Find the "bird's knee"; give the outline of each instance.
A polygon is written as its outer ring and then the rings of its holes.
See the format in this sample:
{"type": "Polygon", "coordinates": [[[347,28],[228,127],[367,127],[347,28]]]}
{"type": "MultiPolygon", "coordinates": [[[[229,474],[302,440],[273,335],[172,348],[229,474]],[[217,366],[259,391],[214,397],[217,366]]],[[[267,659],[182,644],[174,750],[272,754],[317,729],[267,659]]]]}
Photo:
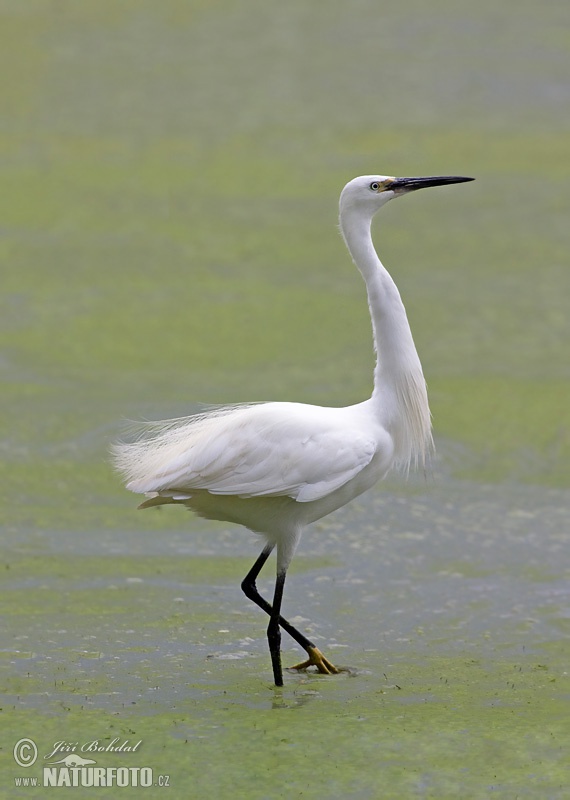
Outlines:
{"type": "Polygon", "coordinates": [[[241,588],[243,592],[250,600],[253,596],[257,594],[257,591],[255,581],[252,582],[247,580],[247,578],[243,578],[245,579],[241,582],[241,588]]]}

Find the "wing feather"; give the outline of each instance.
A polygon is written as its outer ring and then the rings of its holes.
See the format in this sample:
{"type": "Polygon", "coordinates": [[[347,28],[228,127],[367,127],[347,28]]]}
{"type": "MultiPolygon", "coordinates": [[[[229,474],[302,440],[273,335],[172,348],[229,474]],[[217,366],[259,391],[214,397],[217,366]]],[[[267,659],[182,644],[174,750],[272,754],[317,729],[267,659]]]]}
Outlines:
{"type": "Polygon", "coordinates": [[[199,489],[215,494],[245,497],[289,496],[300,502],[309,502],[328,495],[355,477],[374,457],[376,446],[373,436],[367,434],[343,415],[343,409],[334,409],[291,403],[266,403],[223,410],[174,423],[156,424],[154,434],[131,444],[120,444],[115,449],[115,459],[118,467],[128,480],[127,488],[140,493],[173,491],[187,493],[199,489]]]}

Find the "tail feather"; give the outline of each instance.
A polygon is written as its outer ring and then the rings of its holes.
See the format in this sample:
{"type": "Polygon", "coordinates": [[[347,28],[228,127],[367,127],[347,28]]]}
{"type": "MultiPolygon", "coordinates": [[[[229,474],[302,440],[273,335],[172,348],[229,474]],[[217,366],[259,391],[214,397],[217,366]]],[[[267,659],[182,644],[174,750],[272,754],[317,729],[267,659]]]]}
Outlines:
{"type": "Polygon", "coordinates": [[[141,503],[137,506],[137,510],[141,510],[153,507],[158,507],[164,504],[169,504],[173,502],[171,498],[167,498],[156,495],[150,498],[149,498],[141,503]]]}

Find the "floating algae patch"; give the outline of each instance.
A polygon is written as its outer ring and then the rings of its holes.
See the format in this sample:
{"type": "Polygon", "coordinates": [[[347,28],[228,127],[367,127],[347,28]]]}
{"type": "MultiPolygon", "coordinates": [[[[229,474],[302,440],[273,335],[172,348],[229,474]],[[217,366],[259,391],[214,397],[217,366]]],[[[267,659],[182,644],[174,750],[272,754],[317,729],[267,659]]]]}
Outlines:
{"type": "MultiPolygon", "coordinates": [[[[113,704],[116,693],[127,681],[127,690],[143,695],[158,674],[162,687],[165,680],[174,692],[185,690],[184,673],[193,657],[203,665],[211,658],[222,661],[249,657],[253,640],[248,634],[258,631],[260,617],[240,592],[239,582],[251,566],[252,559],[234,557],[98,556],[48,553],[40,557],[14,553],[6,555],[3,578],[3,645],[2,656],[3,692],[27,706],[42,705],[42,686],[60,697],[85,693],[87,706],[100,702],[113,704]]],[[[316,555],[298,559],[293,575],[328,567],[330,560],[316,555]]]]}
{"type": "MultiPolygon", "coordinates": [[[[286,672],[283,690],[273,688],[265,635],[266,617],[243,598],[238,583],[257,551],[248,537],[215,528],[153,536],[151,532],[124,533],[118,556],[66,554],[72,540],[65,531],[50,534],[47,560],[30,557],[22,534],[23,554],[15,552],[2,576],[8,595],[31,600],[24,613],[8,615],[0,672],[4,696],[0,715],[6,756],[1,773],[12,776],[11,748],[23,735],[36,739],[43,755],[60,740],[111,742],[116,735],[144,743],[138,757],[108,753],[96,757],[97,765],[150,765],[155,774],[168,774],[175,792],[183,796],[275,796],[274,787],[286,786],[287,797],[416,797],[564,797],[567,789],[567,717],[570,694],[566,630],[568,585],[564,553],[568,546],[566,493],[538,488],[479,487],[444,479],[430,486],[413,484],[401,492],[374,491],[306,533],[286,587],[285,612],[346,672],[334,677],[286,672]],[[183,554],[188,546],[214,548],[219,556],[174,558],[166,554],[173,542],[183,554]],[[154,556],[127,555],[135,543],[154,556]],[[185,574],[195,568],[199,574],[188,581],[185,574]]],[[[284,665],[299,661],[299,649],[283,637],[284,665]]],[[[270,597],[273,579],[270,569],[258,585],[270,597]]]]}
{"type": "MultiPolygon", "coordinates": [[[[63,554],[22,555],[18,552],[3,556],[5,575],[11,585],[18,586],[45,578],[83,581],[119,579],[134,582],[145,579],[160,581],[161,576],[170,581],[181,581],[189,583],[224,583],[231,580],[241,580],[253,563],[244,557],[213,556],[171,557],[156,555],[143,556],[121,555],[106,556],[63,554]]],[[[294,571],[301,572],[331,566],[332,559],[306,556],[296,560],[294,571]]]]}
{"type": "Polygon", "coordinates": [[[277,787],[286,786],[287,797],[315,798],[329,796],[401,798],[421,795],[434,798],[504,796],[563,798],[566,787],[567,713],[552,689],[562,680],[568,692],[568,676],[563,676],[553,654],[545,659],[551,666],[526,657],[513,662],[497,661],[493,664],[462,658],[430,658],[412,654],[407,664],[390,669],[390,674],[338,678],[286,676],[286,686],[280,690],[243,675],[226,686],[203,686],[201,697],[185,697],[173,709],[159,703],[142,715],[135,702],[123,704],[119,695],[113,711],[86,708],[83,697],[70,704],[62,703],[54,715],[3,708],[3,738],[10,743],[25,734],[35,739],[41,756],[51,752],[55,742],[66,740],[88,747],[95,740],[103,749],[116,739],[140,744],[135,753],[91,752],[98,766],[151,766],[154,775],[168,775],[175,796],[265,797],[286,796],[277,787]]]}
{"type": "Polygon", "coordinates": [[[476,376],[432,381],[432,402],[438,432],[453,441],[463,443],[464,447],[449,455],[449,463],[457,476],[490,482],[506,479],[554,486],[567,487],[570,483],[570,384],[567,380],[545,379],[533,381],[507,378],[476,376]]]}

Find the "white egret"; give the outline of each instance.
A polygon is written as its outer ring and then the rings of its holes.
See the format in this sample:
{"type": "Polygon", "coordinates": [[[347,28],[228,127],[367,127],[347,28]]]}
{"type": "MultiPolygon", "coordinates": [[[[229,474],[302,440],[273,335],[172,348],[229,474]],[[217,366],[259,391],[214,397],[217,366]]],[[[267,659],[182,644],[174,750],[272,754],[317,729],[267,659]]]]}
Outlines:
{"type": "Polygon", "coordinates": [[[414,190],[473,180],[458,176],[399,178],[373,175],[354,178],[344,188],[340,197],[340,228],[347,247],[366,284],[377,360],[374,373],[374,390],[370,399],[349,407],[333,408],[290,402],[255,403],[223,407],[183,419],[153,423],[137,441],[114,445],[115,464],[127,481],[127,489],[149,496],[138,508],[180,503],[205,518],[240,524],[265,537],[266,545],[242,584],[243,593],[270,616],[267,632],[275,685],[283,685],[280,646],[282,627],[307,653],[308,658],[293,669],[315,666],[320,673],[329,674],[339,672],[314,644],[280,615],[286,573],[304,528],[363,493],[395,467],[405,470],[424,461],[433,445],[426,384],[398,288],[376,254],[371,237],[371,219],[387,201],[414,190]],[[258,594],[256,578],[275,546],[277,550],[277,575],[272,605],[258,594]]]}

